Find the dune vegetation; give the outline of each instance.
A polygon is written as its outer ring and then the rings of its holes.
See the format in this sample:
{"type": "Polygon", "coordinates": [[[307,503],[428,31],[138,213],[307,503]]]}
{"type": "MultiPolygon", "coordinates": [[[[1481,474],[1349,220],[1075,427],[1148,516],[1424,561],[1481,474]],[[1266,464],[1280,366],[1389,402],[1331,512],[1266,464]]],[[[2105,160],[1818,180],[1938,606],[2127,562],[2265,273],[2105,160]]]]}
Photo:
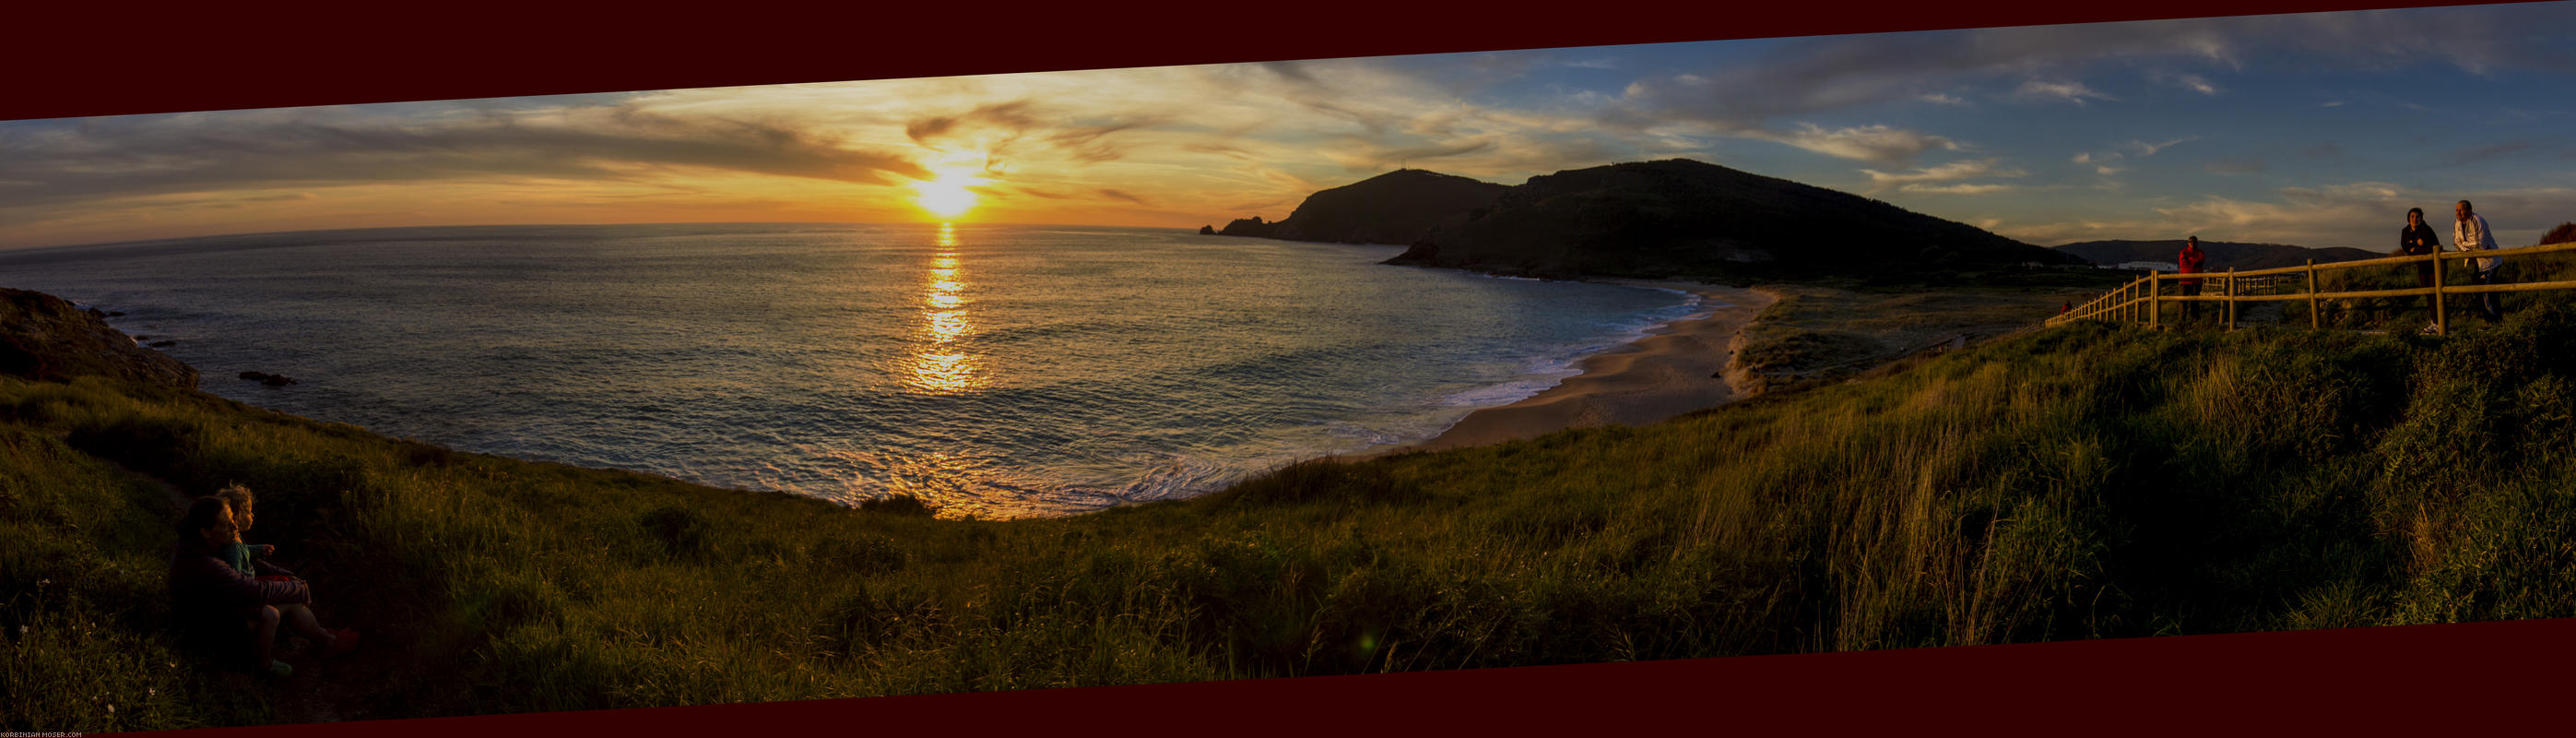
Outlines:
{"type": "Polygon", "coordinates": [[[1057,519],[953,522],[904,499],[857,509],[786,495],[708,488],[655,477],[470,454],[262,410],[189,390],[82,377],[55,383],[0,376],[0,608],[0,729],[93,731],[732,702],[2569,616],[2576,604],[2576,311],[2560,298],[2525,297],[2505,322],[2436,337],[2294,330],[2168,331],[2083,323],[2013,336],[1846,381],[1772,393],[1643,428],[1587,428],[1504,445],[1287,467],[1217,494],[1057,519]],[[247,534],[314,582],[324,623],[367,632],[362,650],[342,660],[295,659],[296,676],[272,683],[175,648],[163,578],[179,499],[236,481],[260,493],[259,524],[247,534]]]}

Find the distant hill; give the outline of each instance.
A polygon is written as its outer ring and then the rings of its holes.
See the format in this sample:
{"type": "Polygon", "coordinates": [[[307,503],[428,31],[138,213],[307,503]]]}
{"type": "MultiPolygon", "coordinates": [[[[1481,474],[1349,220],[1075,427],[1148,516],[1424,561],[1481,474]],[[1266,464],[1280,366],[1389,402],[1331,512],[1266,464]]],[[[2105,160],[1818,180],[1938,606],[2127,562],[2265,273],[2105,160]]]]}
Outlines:
{"type": "Polygon", "coordinates": [[[1348,185],[1315,192],[1304,200],[1287,219],[1266,223],[1257,217],[1235,220],[1215,232],[1220,235],[1251,236],[1304,241],[1409,245],[1440,220],[1488,203],[1508,186],[1422,170],[1402,169],[1348,185]]]}
{"type": "Polygon", "coordinates": [[[2023,243],[1964,224],[1916,213],[1860,196],[1690,160],[1676,159],[1610,165],[1540,176],[1504,192],[1490,204],[1450,217],[1389,263],[1451,267],[1540,276],[1795,276],[1924,274],[2025,263],[2075,264],[2070,255],[2023,243]]]}
{"type": "MultiPolygon", "coordinates": [[[[2234,268],[2242,270],[2298,266],[2311,259],[2320,264],[2384,257],[2392,254],[2347,247],[2305,247],[2292,245],[2239,243],[2203,240],[2200,246],[2207,256],[2206,268],[2213,270],[2234,268]]],[[[2097,264],[2110,265],[2136,261],[2175,263],[2184,242],[2180,239],[2147,241],[2112,240],[2071,243],[2053,247],[2058,251],[2074,255],[2097,264]]]]}

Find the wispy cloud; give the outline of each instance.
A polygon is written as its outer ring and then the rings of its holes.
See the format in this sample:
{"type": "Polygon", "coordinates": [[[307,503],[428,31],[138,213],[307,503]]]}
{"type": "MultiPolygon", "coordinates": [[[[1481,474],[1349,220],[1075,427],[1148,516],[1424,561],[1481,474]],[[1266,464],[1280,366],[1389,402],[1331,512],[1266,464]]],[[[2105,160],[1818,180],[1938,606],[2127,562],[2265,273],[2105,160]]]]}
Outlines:
{"type": "Polygon", "coordinates": [[[2090,166],[2099,176],[2107,178],[2125,170],[2127,168],[2117,165],[2126,158],[2118,152],[2106,152],[2098,154],[2091,152],[2079,152],[2071,158],[2072,163],[2090,166]]]}
{"type": "Polygon", "coordinates": [[[2142,140],[2133,140],[2127,143],[2127,147],[2138,152],[2138,156],[2142,158],[2153,156],[2173,146],[2183,143],[2200,140],[2199,136],[2187,136],[2168,140],[2158,143],[2152,143],[2142,140]]]}
{"type": "MultiPolygon", "coordinates": [[[[1962,192],[1957,185],[1947,188],[1930,186],[1929,183],[1948,182],[1989,177],[2025,177],[2028,172],[2018,169],[2005,169],[1998,166],[1999,159],[1990,158],[1979,160],[1964,160],[1902,172],[1885,172],[1869,169],[1860,170],[1871,179],[1872,186],[1869,191],[1874,193],[1898,186],[1909,192],[1962,192]]],[[[2001,188],[2001,185],[1979,185],[1983,187],[2001,188]]]]}
{"type": "Polygon", "coordinates": [[[1982,183],[1959,183],[1947,185],[1910,184],[1901,188],[1903,192],[1930,194],[1953,194],[1966,195],[1987,194],[2015,190],[2017,186],[2006,184],[1982,183]]]}
{"type": "Polygon", "coordinates": [[[2080,106],[2085,105],[2087,99],[2113,101],[2118,99],[2087,87],[2079,82],[2066,81],[2058,82],[2033,80],[2023,83],[2014,93],[2019,97],[2032,100],[2066,102],[2080,106]]]}
{"type": "Polygon", "coordinates": [[[1794,130],[1785,132],[1747,131],[1743,135],[1775,141],[1803,149],[1841,158],[1885,164],[1904,163],[1927,151],[1935,149],[1958,150],[1962,145],[1948,138],[1884,125],[1857,126],[1828,130],[1811,123],[1802,123],[1794,130]]]}
{"type": "Polygon", "coordinates": [[[2221,90],[2202,76],[2197,74],[2166,71],[2157,71],[2149,75],[2150,80],[2158,83],[2212,96],[2218,95],[2221,90]]]}
{"type": "Polygon", "coordinates": [[[2539,153],[2545,147],[2542,142],[2526,139],[2497,142],[2456,148],[2443,152],[2429,166],[2462,166],[2518,156],[2528,156],[2539,153]]]}
{"type": "Polygon", "coordinates": [[[1121,190],[1113,188],[1101,188],[1096,191],[1101,197],[1124,201],[1139,205],[1153,205],[1150,201],[1143,197],[1121,190]]]}

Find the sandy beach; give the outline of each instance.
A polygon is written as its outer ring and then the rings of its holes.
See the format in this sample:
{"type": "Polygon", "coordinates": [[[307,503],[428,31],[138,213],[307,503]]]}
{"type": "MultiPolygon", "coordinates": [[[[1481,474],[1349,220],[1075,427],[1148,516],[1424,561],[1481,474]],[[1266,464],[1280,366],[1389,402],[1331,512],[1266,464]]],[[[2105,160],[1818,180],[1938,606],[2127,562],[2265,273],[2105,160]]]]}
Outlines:
{"type": "Polygon", "coordinates": [[[1529,398],[1507,405],[1474,411],[1440,435],[1423,442],[1359,456],[1365,458],[1412,451],[1438,450],[1533,438],[1564,429],[1610,425],[1644,425],[1739,398],[1735,378],[1713,377],[1728,367],[1740,341],[1741,330],[1778,298],[1763,291],[1686,282],[1605,280],[1612,283],[1686,290],[1702,297],[1708,314],[1667,324],[1649,336],[1581,361],[1581,373],[1529,398]]]}

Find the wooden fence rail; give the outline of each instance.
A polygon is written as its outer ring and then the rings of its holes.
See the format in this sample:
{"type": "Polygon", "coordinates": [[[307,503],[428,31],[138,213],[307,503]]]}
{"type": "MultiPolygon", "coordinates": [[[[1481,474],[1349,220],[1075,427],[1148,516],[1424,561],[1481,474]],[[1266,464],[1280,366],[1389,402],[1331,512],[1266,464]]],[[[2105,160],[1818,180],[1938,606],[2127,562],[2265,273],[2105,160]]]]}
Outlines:
{"type": "Polygon", "coordinates": [[[2472,251],[2442,251],[2432,254],[2378,258],[2318,265],[2312,259],[2306,265],[2256,270],[2171,274],[2154,271],[2044,322],[2051,326],[2078,320],[2133,322],[2162,328],[2162,314],[2165,303],[2223,302],[2225,323],[2230,330],[2237,326],[2238,303],[2306,300],[2311,329],[2320,327],[2317,303],[2322,300],[2432,296],[2435,330],[2448,331],[2444,298],[2451,295],[2576,289],[2576,280],[2476,285],[2446,285],[2444,261],[2481,258],[2510,258],[2556,252],[2576,250],[2576,241],[2527,247],[2472,251]],[[2327,292],[2318,292],[2318,274],[2338,271],[2428,263],[2433,266],[2433,287],[2327,292]],[[2204,287],[2200,295],[2165,294],[2164,283],[2195,279],[2204,287]],[[2294,287],[2299,291],[2283,294],[2247,294],[2245,292],[2294,287]]]}

